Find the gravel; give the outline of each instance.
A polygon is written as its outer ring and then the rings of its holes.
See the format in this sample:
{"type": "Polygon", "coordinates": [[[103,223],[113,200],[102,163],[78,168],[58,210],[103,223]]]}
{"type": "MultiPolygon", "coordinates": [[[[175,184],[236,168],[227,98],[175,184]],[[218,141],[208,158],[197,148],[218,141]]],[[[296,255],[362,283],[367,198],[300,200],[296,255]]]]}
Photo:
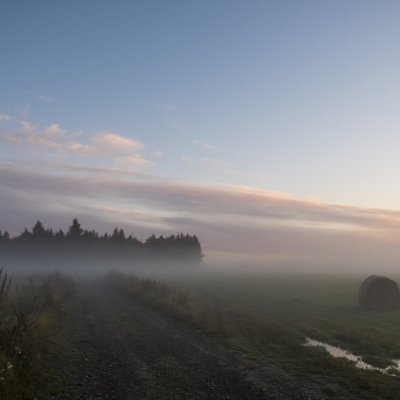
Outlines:
{"type": "Polygon", "coordinates": [[[312,381],[286,373],[273,364],[256,362],[245,355],[227,348],[214,339],[204,335],[153,310],[132,301],[115,292],[100,280],[78,282],[78,293],[73,302],[72,311],[57,333],[65,348],[53,356],[52,363],[54,379],[48,388],[48,399],[122,400],[133,399],[194,399],[243,400],[247,399],[328,400],[326,390],[337,392],[334,398],[357,399],[345,390],[334,384],[320,386],[312,381]]]}

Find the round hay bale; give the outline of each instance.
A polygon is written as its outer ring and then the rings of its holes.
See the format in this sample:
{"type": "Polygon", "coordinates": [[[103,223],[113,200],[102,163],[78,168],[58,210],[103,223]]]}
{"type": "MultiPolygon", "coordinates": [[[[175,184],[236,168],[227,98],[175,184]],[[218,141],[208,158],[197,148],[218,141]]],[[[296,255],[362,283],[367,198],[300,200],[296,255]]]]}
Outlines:
{"type": "Polygon", "coordinates": [[[365,310],[378,311],[387,311],[396,309],[400,303],[400,293],[398,285],[392,280],[384,276],[374,275],[364,280],[360,287],[359,294],[359,303],[361,308],[365,310]]]}

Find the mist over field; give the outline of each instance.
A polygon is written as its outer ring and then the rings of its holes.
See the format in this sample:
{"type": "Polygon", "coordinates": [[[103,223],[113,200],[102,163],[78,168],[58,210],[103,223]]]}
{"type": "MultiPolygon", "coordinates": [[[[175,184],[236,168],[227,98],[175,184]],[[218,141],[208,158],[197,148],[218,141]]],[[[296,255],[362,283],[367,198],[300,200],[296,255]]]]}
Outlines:
{"type": "MultiPolygon", "coordinates": [[[[343,273],[391,273],[397,271],[399,255],[399,239],[395,235],[395,218],[377,211],[351,210],[352,214],[358,214],[358,224],[371,225],[367,230],[355,225],[352,229],[322,227],[280,226],[273,222],[266,221],[264,226],[260,222],[248,221],[248,226],[238,225],[227,228],[222,225],[209,227],[202,223],[186,226],[199,243],[199,255],[203,250],[204,256],[186,268],[205,271],[209,271],[215,268],[221,271],[238,271],[274,273],[316,273],[320,274],[343,273]]],[[[125,269],[142,269],[149,265],[151,269],[161,268],[167,271],[175,268],[184,269],[184,259],[174,260],[170,253],[153,252],[151,260],[141,259],[141,253],[146,247],[145,243],[153,236],[167,239],[182,234],[164,229],[133,227],[118,219],[113,224],[125,227],[126,237],[123,228],[108,229],[111,244],[116,243],[115,251],[104,257],[104,247],[100,237],[106,233],[97,233],[93,226],[102,228],[106,224],[100,220],[89,220],[90,225],[81,223],[82,247],[76,248],[71,252],[67,247],[57,257],[53,254],[58,245],[57,231],[67,232],[71,223],[71,217],[67,226],[61,227],[44,225],[54,238],[48,244],[42,243],[40,235],[45,233],[34,234],[34,229],[21,226],[14,236],[9,235],[7,228],[2,231],[10,236],[10,245],[5,239],[0,242],[0,250],[3,260],[9,258],[12,265],[22,266],[30,263],[34,269],[39,268],[48,269],[52,264],[57,264],[60,269],[82,271],[86,269],[91,271],[115,268],[120,265],[125,269]],[[120,231],[127,243],[125,247],[118,247],[118,235],[120,231]],[[26,248],[33,246],[24,257],[24,240],[29,242],[26,248]],[[35,242],[38,246],[35,253],[35,242]]],[[[268,202],[265,200],[265,208],[268,209],[268,202]]]]}
{"type": "Polygon", "coordinates": [[[85,228],[104,234],[116,226],[144,241],[153,234],[167,236],[182,232],[199,237],[205,256],[200,268],[308,273],[380,273],[396,271],[400,257],[400,192],[398,188],[399,158],[395,150],[400,147],[397,67],[400,63],[396,42],[398,3],[389,0],[385,6],[361,2],[322,4],[309,0],[303,4],[290,0],[281,4],[259,2],[251,7],[242,2],[233,5],[224,1],[214,4],[158,4],[155,12],[148,4],[84,4],[79,11],[76,5],[3,6],[0,34],[11,39],[5,43],[2,92],[10,94],[0,100],[0,229],[15,237],[39,220],[49,229],[66,231],[75,216],[85,228]],[[109,35],[100,27],[105,24],[110,27],[109,35]]]}
{"type": "Polygon", "coordinates": [[[239,400],[398,399],[400,390],[400,290],[400,134],[400,102],[399,1],[237,0],[187,2],[183,0],[34,2],[24,0],[0,1],[1,74],[0,97],[0,394],[1,400],[75,398],[113,400],[120,399],[239,400]]]}

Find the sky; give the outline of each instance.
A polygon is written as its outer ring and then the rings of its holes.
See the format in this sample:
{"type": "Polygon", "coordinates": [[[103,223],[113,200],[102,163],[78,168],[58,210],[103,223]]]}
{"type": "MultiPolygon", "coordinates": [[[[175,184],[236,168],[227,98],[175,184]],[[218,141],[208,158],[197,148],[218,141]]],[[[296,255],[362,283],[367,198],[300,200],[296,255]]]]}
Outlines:
{"type": "Polygon", "coordinates": [[[371,267],[396,267],[400,254],[400,156],[400,73],[400,3],[396,1],[343,0],[333,1],[176,1],[27,1],[3,0],[0,6],[0,229],[16,235],[40,219],[46,227],[66,230],[75,215],[85,228],[109,233],[117,226],[140,238],[181,232],[198,235],[208,264],[308,267],[336,269],[371,267]]]}

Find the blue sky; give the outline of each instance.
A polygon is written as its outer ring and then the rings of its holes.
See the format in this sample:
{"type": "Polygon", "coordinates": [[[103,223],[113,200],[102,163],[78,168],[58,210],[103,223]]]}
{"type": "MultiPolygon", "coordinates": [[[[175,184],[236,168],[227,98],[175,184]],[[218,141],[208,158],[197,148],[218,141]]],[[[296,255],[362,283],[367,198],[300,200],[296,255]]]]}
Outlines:
{"type": "MultiPolygon", "coordinates": [[[[312,241],[322,233],[351,235],[362,248],[373,242],[385,255],[380,240],[397,235],[397,223],[387,225],[387,215],[396,215],[400,207],[399,171],[400,81],[400,27],[398,20],[400,5],[397,1],[249,1],[136,1],[83,1],[55,2],[3,1],[0,7],[1,70],[0,95],[0,186],[3,196],[0,212],[2,228],[17,233],[40,217],[48,227],[66,226],[76,213],[89,227],[110,231],[116,224],[144,236],[153,231],[157,234],[180,230],[198,233],[210,254],[238,258],[232,234],[243,228],[247,233],[236,238],[257,236],[258,248],[247,242],[240,251],[240,261],[259,253],[257,260],[300,260],[296,247],[310,250],[312,241]],[[347,214],[349,209],[369,220],[372,210],[381,222],[373,227],[347,214]],[[265,242],[276,242],[279,231],[285,246],[265,252],[265,242]],[[255,229],[251,207],[258,195],[262,199],[255,229]],[[335,220],[320,211],[320,207],[341,210],[335,220]],[[299,246],[297,229],[304,239],[309,233],[314,238],[299,246]],[[289,210],[282,199],[292,198],[289,210]],[[65,184],[56,190],[55,178],[65,184]],[[84,191],[88,185],[96,185],[89,194],[84,191]],[[279,211],[269,211],[279,201],[279,211]],[[132,192],[120,189],[129,183],[132,192]],[[142,194],[132,196],[133,186],[142,194]],[[38,180],[32,188],[26,183],[38,180]],[[70,194],[60,188],[70,187],[70,194]]],[[[327,255],[332,262],[355,261],[356,254],[334,261],[327,255]]],[[[390,251],[394,260],[399,254],[390,251]]],[[[316,262],[326,261],[322,255],[316,262]]]]}

